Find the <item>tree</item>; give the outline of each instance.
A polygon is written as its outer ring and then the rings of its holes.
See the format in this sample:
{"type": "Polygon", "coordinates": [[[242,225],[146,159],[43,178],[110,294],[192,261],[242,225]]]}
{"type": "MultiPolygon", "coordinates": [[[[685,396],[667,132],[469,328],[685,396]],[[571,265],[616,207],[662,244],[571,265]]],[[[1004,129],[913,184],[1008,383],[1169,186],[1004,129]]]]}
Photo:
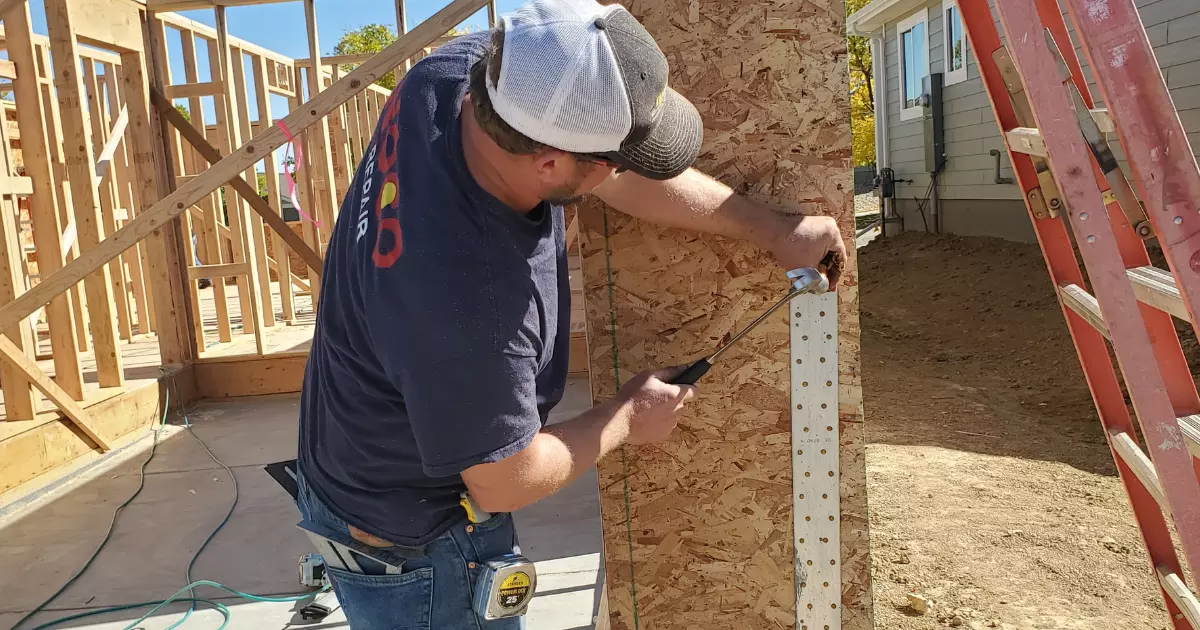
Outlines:
{"type": "Polygon", "coordinates": [[[189,122],[191,122],[191,118],[189,109],[185,106],[178,104],[173,105],[177,111],[183,116],[183,118],[189,122]]]}
{"type": "MultiPolygon", "coordinates": [[[[382,24],[372,23],[344,33],[334,48],[334,54],[341,55],[372,53],[378,53],[396,40],[397,36],[391,27],[382,24]]],[[[390,72],[376,80],[376,84],[388,89],[393,89],[396,83],[395,72],[390,72]]],[[[468,33],[467,28],[454,28],[447,32],[447,36],[457,36],[468,33]]],[[[341,69],[348,72],[355,68],[357,64],[343,64],[341,69]]]]}
{"type": "MultiPolygon", "coordinates": [[[[849,36],[847,46],[850,70],[849,78],[853,165],[857,167],[876,164],[875,147],[875,123],[873,69],[869,41],[864,37],[849,36]]],[[[867,4],[869,0],[846,0],[847,14],[852,14],[867,4]]]]}
{"type": "Polygon", "coordinates": [[[850,109],[853,163],[854,167],[872,165],[876,163],[875,146],[875,115],[869,95],[864,82],[860,77],[852,76],[850,82],[850,109]]]}
{"type": "MultiPolygon", "coordinates": [[[[397,36],[392,29],[382,24],[367,24],[357,29],[345,32],[334,48],[334,54],[341,55],[371,53],[378,52],[394,41],[397,36]]],[[[376,84],[389,89],[395,88],[395,76],[393,71],[377,79],[376,84]]],[[[352,64],[343,64],[342,70],[347,71],[351,70],[356,66],[352,64]]]]}
{"type": "MultiPolygon", "coordinates": [[[[869,43],[866,37],[848,36],[848,45],[849,63],[852,74],[856,72],[860,74],[866,93],[866,98],[872,112],[874,111],[874,94],[872,61],[869,43]]],[[[870,0],[846,0],[847,15],[853,14],[867,4],[870,0]]]]}

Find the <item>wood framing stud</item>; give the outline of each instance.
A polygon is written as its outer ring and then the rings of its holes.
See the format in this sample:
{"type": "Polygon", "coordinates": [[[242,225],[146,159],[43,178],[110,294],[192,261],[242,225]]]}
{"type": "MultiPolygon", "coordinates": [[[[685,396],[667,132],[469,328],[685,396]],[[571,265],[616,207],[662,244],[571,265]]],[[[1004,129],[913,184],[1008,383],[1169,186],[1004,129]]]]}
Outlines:
{"type": "Polygon", "coordinates": [[[246,275],[250,273],[249,263],[241,262],[243,263],[232,263],[192,266],[188,267],[188,275],[190,280],[197,280],[203,278],[222,278],[241,275],[246,275]]]}
{"type": "MultiPolygon", "coordinates": [[[[294,233],[281,216],[271,209],[269,203],[259,197],[255,189],[239,175],[228,181],[247,201],[252,208],[263,217],[264,221],[287,242],[288,246],[295,250],[309,267],[319,275],[323,265],[321,257],[298,235],[294,233]]],[[[157,92],[152,92],[152,99],[162,115],[179,131],[183,139],[196,149],[201,156],[211,164],[216,164],[224,159],[218,150],[208,142],[200,132],[178,113],[167,99],[157,92]]],[[[192,177],[183,184],[193,184],[196,178],[192,177]]]]}
{"type": "MultiPolygon", "coordinates": [[[[162,365],[185,364],[195,355],[191,339],[193,326],[191,306],[186,286],[186,266],[184,238],[175,215],[154,226],[142,246],[146,252],[145,280],[149,290],[162,365]]],[[[154,67],[148,66],[146,53],[129,51],[121,54],[121,89],[129,113],[130,125],[128,152],[132,166],[132,183],[139,205],[139,216],[127,224],[136,222],[169,191],[172,173],[161,121],[150,106],[149,89],[162,81],[154,67]]],[[[152,40],[155,36],[155,30],[147,25],[146,34],[152,40]]]]}
{"type": "Polygon", "coordinates": [[[210,82],[169,85],[164,87],[164,94],[169,98],[189,98],[197,96],[217,96],[223,94],[225,89],[225,84],[221,81],[210,81],[210,82]]]}
{"type": "Polygon", "coordinates": [[[32,195],[34,190],[31,178],[22,176],[0,176],[0,195],[32,195]]]}
{"type": "MultiPolygon", "coordinates": [[[[62,115],[67,180],[69,184],[81,254],[72,264],[104,249],[99,196],[94,184],[96,179],[91,137],[78,63],[79,48],[74,36],[77,22],[83,21],[72,14],[74,0],[47,0],[46,7],[55,72],[59,109],[62,115]]],[[[125,379],[122,360],[118,346],[113,289],[109,268],[105,264],[122,252],[115,252],[101,263],[90,268],[85,283],[90,330],[95,351],[99,383],[103,387],[123,386],[125,379]]],[[[23,298],[44,287],[51,288],[46,277],[23,298]]],[[[71,286],[67,285],[47,294],[46,299],[71,286]]]]}
{"type": "Polygon", "coordinates": [[[87,412],[52,380],[29,358],[5,336],[0,335],[0,360],[18,370],[30,380],[32,384],[57,406],[62,412],[69,419],[103,451],[107,452],[111,448],[108,442],[93,429],[91,419],[87,412]]]}
{"type": "MultiPolygon", "coordinates": [[[[312,199],[312,213],[323,224],[318,231],[316,244],[318,252],[324,252],[323,248],[334,225],[338,205],[333,184],[334,175],[329,118],[323,115],[305,130],[307,141],[305,156],[309,169],[306,174],[310,177],[325,183],[325,187],[315,187],[312,199]]],[[[307,71],[309,100],[303,106],[312,101],[324,90],[322,64],[319,47],[315,0],[303,0],[310,56],[315,66],[307,71]]],[[[328,113],[332,113],[335,108],[331,107],[328,113]]],[[[319,292],[319,286],[314,288],[319,292]]]]}
{"type": "MultiPolygon", "coordinates": [[[[14,97],[16,103],[18,123],[23,132],[21,143],[26,172],[32,181],[35,193],[30,199],[30,214],[34,230],[34,244],[38,252],[39,273],[44,277],[53,274],[63,266],[64,253],[70,249],[70,244],[64,246],[52,166],[48,124],[53,122],[44,115],[42,96],[44,86],[39,83],[37,52],[32,35],[28,3],[24,0],[0,2],[0,17],[7,28],[6,43],[8,55],[19,70],[14,97]]],[[[45,310],[52,351],[56,381],[73,400],[84,400],[83,381],[79,356],[76,350],[77,333],[68,294],[58,294],[51,299],[45,310]]]]}
{"type": "Polygon", "coordinates": [[[96,165],[96,173],[102,183],[111,170],[111,163],[116,151],[122,140],[128,123],[128,108],[122,107],[118,117],[110,131],[110,135],[102,149],[96,165]]]}
{"type": "MultiPolygon", "coordinates": [[[[24,260],[24,250],[17,219],[17,207],[11,195],[0,198],[0,300],[8,301],[25,291],[26,280],[23,274],[24,260]]],[[[4,394],[5,415],[7,420],[33,420],[39,399],[31,388],[31,383],[21,372],[6,365],[0,363],[0,386],[4,394]]],[[[33,355],[36,349],[36,340],[32,326],[28,321],[22,320],[15,326],[1,332],[11,338],[17,351],[33,355]]],[[[6,146],[0,147],[0,172],[7,173],[12,169],[8,158],[8,139],[4,131],[4,127],[0,127],[0,141],[6,146]]]]}

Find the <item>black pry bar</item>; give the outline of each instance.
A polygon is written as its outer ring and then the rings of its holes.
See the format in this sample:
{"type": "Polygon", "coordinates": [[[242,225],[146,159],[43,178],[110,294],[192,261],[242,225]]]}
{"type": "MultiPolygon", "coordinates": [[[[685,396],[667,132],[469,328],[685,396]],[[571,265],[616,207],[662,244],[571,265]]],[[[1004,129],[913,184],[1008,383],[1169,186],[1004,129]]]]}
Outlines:
{"type": "MultiPolygon", "coordinates": [[[[794,288],[760,316],[726,342],[712,354],[695,362],[666,381],[673,385],[693,385],[713,368],[713,363],[719,356],[736,343],[759,324],[765,322],[770,315],[789,302],[799,294],[806,293],[815,288],[811,286],[798,289],[794,288]]],[[[826,271],[819,269],[830,270],[841,267],[841,259],[833,252],[829,252],[822,260],[816,274],[826,275],[826,271]]],[[[823,280],[827,287],[828,280],[823,280]]],[[[824,293],[824,288],[819,289],[824,293]]]]}

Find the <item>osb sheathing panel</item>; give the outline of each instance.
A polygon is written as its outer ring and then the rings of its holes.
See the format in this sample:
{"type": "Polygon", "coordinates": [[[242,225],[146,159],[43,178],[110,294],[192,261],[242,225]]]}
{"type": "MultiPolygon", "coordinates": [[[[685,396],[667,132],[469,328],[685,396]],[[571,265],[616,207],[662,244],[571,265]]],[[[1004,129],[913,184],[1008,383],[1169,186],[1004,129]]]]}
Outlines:
{"type": "MultiPolygon", "coordinates": [[[[701,394],[669,443],[626,448],[601,462],[600,477],[609,605],[612,629],[787,628],[796,627],[792,503],[788,319],[782,312],[725,355],[701,383],[701,394]]],[[[833,214],[853,244],[851,157],[843,3],[834,1],[723,2],[716,0],[623,2],[649,28],[671,63],[671,85],[695,102],[706,124],[705,147],[696,167],[761,201],[773,198],[784,211],[833,214]]],[[[650,225],[614,212],[594,200],[580,207],[593,394],[598,402],[615,394],[614,349],[621,382],[645,368],[685,363],[705,354],[784,294],[788,282],[772,258],[745,243],[650,225]]],[[[842,574],[843,629],[869,629],[871,615],[859,350],[857,267],[852,244],[839,295],[842,574]]]]}

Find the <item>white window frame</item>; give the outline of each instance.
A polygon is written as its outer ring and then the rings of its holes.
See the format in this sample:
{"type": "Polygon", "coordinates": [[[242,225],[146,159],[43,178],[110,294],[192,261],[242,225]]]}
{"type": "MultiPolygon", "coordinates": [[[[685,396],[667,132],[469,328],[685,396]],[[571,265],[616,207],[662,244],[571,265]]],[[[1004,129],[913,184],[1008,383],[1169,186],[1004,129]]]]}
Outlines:
{"type": "Polygon", "coordinates": [[[924,36],[920,42],[924,49],[925,66],[922,71],[922,78],[930,75],[929,58],[929,43],[928,10],[924,8],[896,24],[896,36],[898,59],[898,74],[900,117],[902,121],[916,120],[922,117],[924,108],[919,105],[911,107],[905,107],[906,96],[905,83],[906,60],[902,35],[913,28],[918,24],[924,25],[924,36]]]}
{"type": "Polygon", "coordinates": [[[963,63],[962,68],[951,70],[952,33],[947,14],[953,8],[961,26],[962,24],[962,13],[958,6],[957,0],[943,0],[941,11],[943,39],[944,76],[943,85],[947,86],[963,82],[967,80],[968,59],[970,46],[963,26],[962,32],[963,50],[963,63]]]}

